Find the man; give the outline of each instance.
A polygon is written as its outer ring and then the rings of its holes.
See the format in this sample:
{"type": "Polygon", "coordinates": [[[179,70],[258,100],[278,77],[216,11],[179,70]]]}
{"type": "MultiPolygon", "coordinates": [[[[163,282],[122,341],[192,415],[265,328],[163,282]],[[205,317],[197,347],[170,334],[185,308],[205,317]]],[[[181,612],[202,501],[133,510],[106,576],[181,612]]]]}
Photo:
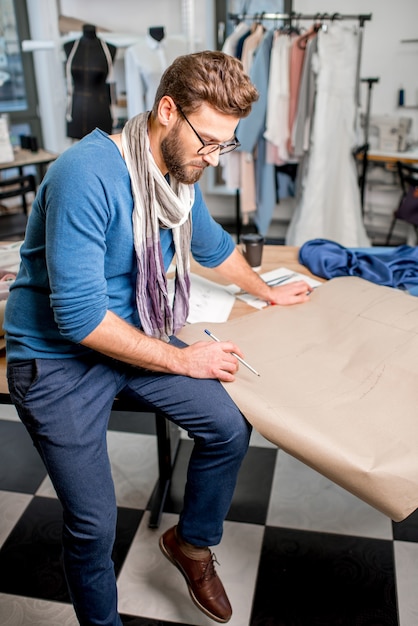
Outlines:
{"type": "Polygon", "coordinates": [[[208,546],[219,543],[241,463],[249,444],[250,426],[219,382],[233,382],[242,352],[233,342],[200,341],[187,347],[174,337],[187,319],[189,284],[189,255],[247,291],[282,306],[307,301],[310,289],[304,281],[272,289],[248,266],[229,235],[210,217],[197,183],[207,165],[218,165],[219,155],[239,146],[234,134],[239,119],[249,113],[257,93],[237,60],[222,53],[206,51],[177,58],[163,75],[152,112],[138,115],[127,123],[121,135],[110,136],[97,129],[63,153],[49,169],[34,202],[21,252],[22,264],[7,303],[6,322],[9,387],[12,399],[46,466],[64,510],[63,544],[65,569],[73,604],[81,625],[121,625],[111,553],[115,535],[116,503],[106,447],[107,424],[114,397],[128,395],[156,407],[195,439],[179,523],[160,538],[162,553],[183,573],[195,604],[217,622],[228,622],[232,611],[208,546]],[[168,298],[165,271],[176,255],[175,299],[171,307],[168,298]]]}

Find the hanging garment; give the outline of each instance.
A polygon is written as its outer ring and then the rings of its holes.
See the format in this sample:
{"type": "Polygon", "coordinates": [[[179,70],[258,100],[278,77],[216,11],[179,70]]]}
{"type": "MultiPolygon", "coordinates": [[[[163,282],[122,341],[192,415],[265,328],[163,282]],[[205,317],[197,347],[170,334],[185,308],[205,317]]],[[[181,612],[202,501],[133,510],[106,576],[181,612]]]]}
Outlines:
{"type": "Polygon", "coordinates": [[[294,153],[293,148],[292,131],[295,120],[304,59],[305,54],[307,34],[301,35],[294,33],[282,33],[282,37],[288,36],[288,46],[283,46],[277,61],[277,67],[273,68],[271,63],[269,85],[269,96],[267,133],[271,133],[271,141],[267,141],[267,161],[280,166],[290,161],[297,162],[297,157],[294,153]]]}
{"type": "Polygon", "coordinates": [[[231,56],[237,56],[238,45],[240,41],[241,37],[245,35],[250,32],[251,28],[247,23],[243,22],[239,22],[236,26],[232,33],[226,38],[222,47],[222,51],[227,54],[231,56]]]}
{"type": "Polygon", "coordinates": [[[355,82],[358,50],[357,40],[358,30],[333,22],[325,33],[322,29],[318,34],[318,45],[315,107],[308,169],[301,186],[301,196],[298,200],[286,237],[286,244],[299,246],[309,239],[321,237],[333,240],[345,246],[357,247],[370,245],[362,219],[360,193],[358,185],[356,168],[352,152],[355,145],[355,117],[356,113],[355,92],[356,86],[355,82]]]}
{"type": "Polygon", "coordinates": [[[248,75],[250,73],[255,53],[264,36],[265,30],[262,24],[258,23],[253,25],[252,31],[243,43],[241,59],[245,71],[248,75]]]}
{"type": "Polygon", "coordinates": [[[269,227],[276,201],[275,166],[265,162],[265,156],[266,150],[265,146],[266,142],[263,136],[265,129],[267,102],[268,80],[273,31],[268,29],[255,53],[250,73],[250,77],[259,92],[259,98],[254,104],[249,116],[240,120],[237,130],[237,135],[241,143],[241,151],[255,155],[256,199],[256,210],[254,216],[254,221],[259,233],[265,236],[269,227]]]}
{"type": "Polygon", "coordinates": [[[147,34],[137,43],[127,48],[125,52],[125,77],[127,101],[127,113],[129,119],[142,112],[151,110],[153,105],[156,92],[162,75],[165,70],[174,60],[178,56],[188,53],[188,39],[183,35],[175,35],[167,36],[159,42],[147,34]]]}
{"type": "MultiPolygon", "coordinates": [[[[240,154],[235,151],[221,158],[220,165],[222,168],[222,177],[227,188],[236,190],[240,188],[241,181],[240,154]]],[[[246,22],[239,22],[232,33],[226,38],[222,47],[222,52],[238,58],[238,51],[242,52],[243,47],[251,33],[251,28],[246,22]]]]}
{"type": "Polygon", "coordinates": [[[247,39],[250,35],[251,33],[251,29],[250,29],[242,35],[239,39],[237,43],[235,56],[241,60],[242,60],[243,48],[245,43],[247,39]]]}
{"type": "Polygon", "coordinates": [[[276,31],[274,36],[270,60],[266,126],[264,137],[268,140],[267,157],[267,162],[279,165],[288,161],[289,157],[288,151],[289,129],[289,100],[290,96],[289,85],[290,51],[292,41],[289,35],[280,33],[280,31],[276,31]],[[268,146],[271,145],[272,149],[268,146]]]}
{"type": "MultiPolygon", "coordinates": [[[[243,152],[236,153],[232,153],[228,156],[240,158],[239,168],[240,178],[239,189],[240,187],[240,204],[241,216],[243,225],[249,224],[249,216],[256,211],[256,188],[254,158],[253,153],[243,152]]],[[[261,24],[254,24],[253,31],[244,42],[242,53],[242,61],[244,69],[249,76],[250,74],[255,53],[263,38],[265,30],[261,24]]]]}
{"type": "Polygon", "coordinates": [[[301,81],[305,55],[307,39],[307,33],[293,38],[289,58],[290,63],[289,72],[289,134],[288,149],[289,155],[293,156],[292,130],[296,116],[301,81]]]}
{"type": "Polygon", "coordinates": [[[317,36],[307,40],[306,45],[298,96],[296,114],[291,131],[291,143],[294,156],[298,158],[304,155],[309,148],[309,141],[313,112],[315,93],[315,76],[312,64],[312,60],[315,56],[317,49],[317,36]]]}

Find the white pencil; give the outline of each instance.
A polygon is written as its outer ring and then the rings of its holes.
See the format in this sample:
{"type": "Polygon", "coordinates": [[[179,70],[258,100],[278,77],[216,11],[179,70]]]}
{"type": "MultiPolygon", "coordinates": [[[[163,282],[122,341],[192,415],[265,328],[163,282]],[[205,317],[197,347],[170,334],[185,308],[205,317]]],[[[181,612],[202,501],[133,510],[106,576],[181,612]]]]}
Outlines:
{"type": "MultiPolygon", "coordinates": [[[[257,376],[261,375],[243,359],[235,353],[231,352],[232,355],[241,363],[257,376]]],[[[209,330],[205,329],[204,332],[212,339],[217,342],[219,342],[222,341],[212,334],[209,330]]]]}

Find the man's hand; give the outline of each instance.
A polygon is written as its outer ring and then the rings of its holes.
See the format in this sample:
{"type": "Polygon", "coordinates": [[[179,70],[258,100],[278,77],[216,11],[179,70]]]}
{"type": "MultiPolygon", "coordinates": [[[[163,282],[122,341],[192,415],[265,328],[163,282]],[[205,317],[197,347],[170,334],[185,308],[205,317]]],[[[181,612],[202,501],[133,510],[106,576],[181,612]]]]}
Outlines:
{"type": "Polygon", "coordinates": [[[223,382],[233,382],[235,379],[235,375],[239,367],[239,363],[232,352],[243,358],[243,354],[235,343],[228,341],[222,341],[214,343],[206,341],[200,341],[181,349],[182,356],[186,357],[184,362],[186,369],[185,374],[195,378],[216,378],[223,382]]]}
{"type": "Polygon", "coordinates": [[[297,281],[282,285],[279,285],[275,287],[271,287],[270,291],[271,295],[269,300],[270,304],[289,305],[297,304],[305,302],[309,299],[309,296],[313,289],[303,280],[297,281]]]}
{"type": "Polygon", "coordinates": [[[260,299],[273,304],[288,305],[303,303],[307,301],[312,290],[312,288],[303,280],[273,287],[270,287],[248,264],[241,253],[236,248],[232,254],[220,265],[215,269],[224,279],[229,280],[237,285],[243,290],[255,296],[260,299]]]}
{"type": "Polygon", "coordinates": [[[103,320],[81,343],[86,346],[101,353],[134,366],[160,372],[184,375],[196,378],[207,378],[218,379],[223,382],[232,382],[240,364],[232,352],[243,358],[243,354],[237,345],[229,341],[214,342],[210,341],[200,341],[182,348],[172,345],[161,340],[149,337],[141,331],[120,318],[115,313],[108,311],[103,320]]]}

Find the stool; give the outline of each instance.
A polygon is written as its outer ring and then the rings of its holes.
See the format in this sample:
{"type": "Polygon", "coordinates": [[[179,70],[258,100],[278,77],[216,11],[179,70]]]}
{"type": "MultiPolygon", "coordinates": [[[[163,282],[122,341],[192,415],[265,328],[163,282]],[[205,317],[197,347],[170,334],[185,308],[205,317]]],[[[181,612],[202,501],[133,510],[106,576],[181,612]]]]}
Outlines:
{"type": "Polygon", "coordinates": [[[180,429],[174,424],[166,419],[164,415],[146,405],[140,404],[136,401],[125,398],[115,398],[112,409],[112,411],[122,411],[137,412],[141,413],[148,412],[154,413],[156,426],[157,448],[159,473],[159,477],[151,497],[150,504],[150,514],[148,526],[151,528],[158,528],[159,526],[167,494],[170,486],[172,474],[180,440],[180,429]]]}
{"type": "MultiPolygon", "coordinates": [[[[146,405],[139,404],[137,401],[126,399],[115,398],[111,411],[125,411],[142,413],[147,412],[154,413],[156,426],[157,447],[159,476],[150,500],[150,514],[148,526],[151,528],[158,528],[160,523],[166,497],[170,486],[173,469],[180,441],[180,431],[177,426],[166,419],[164,415],[146,405]]],[[[9,393],[4,393],[0,392],[0,404],[12,404],[9,393]]]]}

